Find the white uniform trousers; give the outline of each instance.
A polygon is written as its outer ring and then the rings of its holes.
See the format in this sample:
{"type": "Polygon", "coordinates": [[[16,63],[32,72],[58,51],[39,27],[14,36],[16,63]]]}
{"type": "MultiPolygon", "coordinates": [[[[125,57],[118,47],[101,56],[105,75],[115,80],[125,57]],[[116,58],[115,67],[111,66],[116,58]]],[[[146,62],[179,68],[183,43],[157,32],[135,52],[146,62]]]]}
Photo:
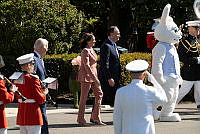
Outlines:
{"type": "Polygon", "coordinates": [[[200,105],[200,81],[189,81],[183,80],[183,82],[180,89],[179,88],[179,93],[177,101],[177,104],[181,101],[184,96],[190,91],[193,85],[194,85],[194,98],[197,105],[200,105]]]}
{"type": "Polygon", "coordinates": [[[41,126],[39,125],[32,125],[28,126],[20,126],[20,134],[41,134],[41,126]]]}
{"type": "Polygon", "coordinates": [[[0,134],[7,134],[7,128],[0,128],[0,134]]]}

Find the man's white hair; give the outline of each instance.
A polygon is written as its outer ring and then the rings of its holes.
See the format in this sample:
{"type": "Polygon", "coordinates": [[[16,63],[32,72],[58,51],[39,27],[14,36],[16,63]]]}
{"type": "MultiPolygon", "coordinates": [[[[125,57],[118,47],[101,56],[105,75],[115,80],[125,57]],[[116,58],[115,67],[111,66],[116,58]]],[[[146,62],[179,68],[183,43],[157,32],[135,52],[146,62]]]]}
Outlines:
{"type": "Polygon", "coordinates": [[[34,49],[41,48],[45,45],[48,45],[48,41],[46,39],[40,38],[36,40],[34,45],[34,49]]]}

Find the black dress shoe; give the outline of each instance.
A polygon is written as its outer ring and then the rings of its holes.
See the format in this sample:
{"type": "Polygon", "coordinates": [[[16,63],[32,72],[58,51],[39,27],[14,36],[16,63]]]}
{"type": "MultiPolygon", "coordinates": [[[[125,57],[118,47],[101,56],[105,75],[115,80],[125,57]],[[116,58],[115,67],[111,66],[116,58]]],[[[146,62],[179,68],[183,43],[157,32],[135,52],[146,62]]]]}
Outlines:
{"type": "Polygon", "coordinates": [[[197,109],[200,110],[200,105],[197,105],[197,109]]]}
{"type": "Polygon", "coordinates": [[[158,106],[157,109],[159,111],[163,110],[162,109],[162,106],[158,106]]]}

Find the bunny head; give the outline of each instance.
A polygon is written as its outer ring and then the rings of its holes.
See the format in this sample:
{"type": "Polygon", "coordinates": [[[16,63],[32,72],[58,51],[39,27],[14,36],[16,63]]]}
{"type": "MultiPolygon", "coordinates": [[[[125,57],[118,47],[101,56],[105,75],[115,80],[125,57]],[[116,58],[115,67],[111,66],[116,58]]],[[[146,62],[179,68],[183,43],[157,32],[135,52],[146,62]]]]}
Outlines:
{"type": "Polygon", "coordinates": [[[161,42],[164,42],[170,44],[174,44],[179,42],[179,38],[180,39],[182,38],[182,34],[180,30],[179,30],[177,26],[174,22],[172,18],[172,17],[169,16],[169,14],[171,6],[172,5],[168,4],[164,7],[160,22],[156,28],[155,31],[154,35],[157,40],[161,42]]]}

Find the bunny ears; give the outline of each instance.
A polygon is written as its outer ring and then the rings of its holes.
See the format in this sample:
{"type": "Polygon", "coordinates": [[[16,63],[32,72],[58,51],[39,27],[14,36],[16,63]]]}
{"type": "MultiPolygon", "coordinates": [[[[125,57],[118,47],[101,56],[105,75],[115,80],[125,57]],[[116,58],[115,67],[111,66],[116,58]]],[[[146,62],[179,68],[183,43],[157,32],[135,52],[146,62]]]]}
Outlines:
{"type": "Polygon", "coordinates": [[[171,4],[168,4],[164,7],[161,18],[160,23],[162,23],[166,24],[167,20],[168,21],[170,9],[171,8],[171,4]]]}

